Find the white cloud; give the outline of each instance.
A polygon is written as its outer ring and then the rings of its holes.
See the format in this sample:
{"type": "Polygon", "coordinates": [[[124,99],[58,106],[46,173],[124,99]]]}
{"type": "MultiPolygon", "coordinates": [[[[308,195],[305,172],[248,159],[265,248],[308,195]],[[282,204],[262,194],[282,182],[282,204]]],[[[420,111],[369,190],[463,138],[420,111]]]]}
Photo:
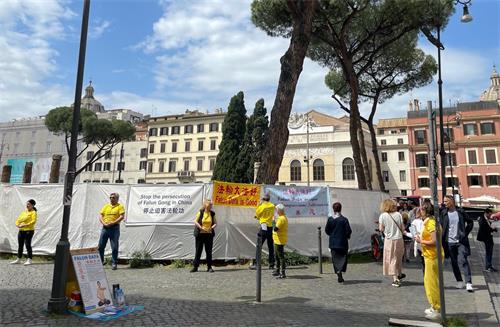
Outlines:
{"type": "Polygon", "coordinates": [[[111,25],[111,22],[104,20],[98,18],[98,19],[95,20],[95,24],[91,21],[91,26],[89,30],[89,38],[96,39],[100,38],[104,33],[111,25]]]}
{"type": "Polygon", "coordinates": [[[2,120],[10,119],[21,116],[31,116],[44,114],[51,108],[62,103],[71,102],[64,87],[57,85],[46,85],[44,79],[57,72],[56,59],[59,55],[49,42],[53,40],[60,40],[66,36],[64,26],[65,21],[73,17],[72,11],[65,6],[64,1],[50,0],[43,1],[29,0],[18,1],[10,0],[0,1],[0,94],[0,111],[3,115],[2,120]]]}

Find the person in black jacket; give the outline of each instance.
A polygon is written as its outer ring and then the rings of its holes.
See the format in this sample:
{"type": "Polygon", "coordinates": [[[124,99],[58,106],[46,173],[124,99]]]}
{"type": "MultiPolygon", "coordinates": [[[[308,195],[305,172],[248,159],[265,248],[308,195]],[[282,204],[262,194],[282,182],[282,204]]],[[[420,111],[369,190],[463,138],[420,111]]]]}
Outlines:
{"type": "Polygon", "coordinates": [[[473,228],[473,220],[466,214],[464,210],[455,206],[455,202],[452,195],[446,195],[444,201],[445,207],[441,212],[441,221],[443,228],[443,247],[446,254],[450,257],[454,275],[457,282],[457,288],[463,288],[463,281],[460,269],[460,267],[463,271],[466,284],[466,288],[468,292],[473,292],[470,267],[467,258],[470,254],[470,246],[468,236],[473,228]]]}
{"type": "Polygon", "coordinates": [[[484,243],[486,255],[485,256],[485,272],[495,272],[498,270],[493,267],[492,262],[492,258],[494,245],[492,233],[497,231],[497,228],[491,226],[490,218],[492,213],[491,209],[487,208],[484,213],[485,214],[478,219],[479,228],[477,236],[477,240],[484,243]]]}
{"type": "Polygon", "coordinates": [[[337,274],[339,283],[345,282],[341,273],[346,272],[347,264],[348,244],[352,231],[348,219],[341,214],[342,205],[338,202],[333,204],[333,210],[334,212],[333,217],[329,217],[325,228],[325,232],[329,237],[329,247],[331,252],[334,271],[337,274]]]}
{"type": "Polygon", "coordinates": [[[214,271],[212,267],[212,257],[213,241],[215,233],[214,228],[215,230],[216,225],[215,212],[211,210],[212,208],[212,203],[210,200],[206,200],[203,206],[198,213],[194,222],[195,226],[194,230],[195,242],[195,258],[193,263],[193,267],[190,272],[197,272],[199,265],[202,251],[204,246],[205,248],[207,267],[207,272],[213,273],[214,271]]]}

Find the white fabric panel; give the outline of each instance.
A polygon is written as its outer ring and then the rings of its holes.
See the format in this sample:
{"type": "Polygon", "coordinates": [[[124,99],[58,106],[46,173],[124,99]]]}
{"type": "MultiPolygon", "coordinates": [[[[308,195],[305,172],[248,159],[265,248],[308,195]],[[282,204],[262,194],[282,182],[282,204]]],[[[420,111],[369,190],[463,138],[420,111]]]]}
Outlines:
{"type": "MultiPolygon", "coordinates": [[[[0,185],[0,252],[16,253],[17,249],[17,229],[14,224],[16,218],[25,207],[26,201],[31,198],[37,200],[38,216],[33,244],[34,253],[41,255],[53,254],[60,236],[63,210],[62,202],[63,192],[63,185],[0,185]]],[[[193,216],[185,222],[161,225],[135,226],[122,224],[119,257],[129,259],[133,252],[145,250],[151,254],[154,259],[190,259],[194,258],[193,216]]],[[[119,201],[127,208],[129,200],[130,189],[136,185],[110,184],[75,184],[70,219],[69,237],[72,249],[97,246],[102,227],[99,221],[99,212],[103,205],[109,202],[109,194],[117,191],[120,195],[119,201]]],[[[213,206],[216,213],[217,224],[213,255],[217,259],[253,258],[255,254],[255,246],[259,222],[254,218],[255,210],[251,208],[213,206]]],[[[340,201],[343,206],[343,214],[349,219],[353,232],[349,248],[354,252],[370,249],[370,236],[374,231],[379,213],[379,205],[382,200],[389,197],[386,193],[331,188],[329,192],[332,202],[340,201]]],[[[329,255],[328,238],[324,231],[327,217],[311,217],[289,218],[289,232],[287,248],[308,256],[316,256],[318,244],[318,227],[321,227],[323,255],[329,255]]],[[[203,189],[204,198],[212,198],[212,184],[204,184],[203,189]]],[[[147,185],[162,191],[171,185],[147,185]]],[[[194,206],[195,212],[200,208],[201,203],[194,206]]],[[[106,253],[110,253],[109,244],[106,253]]],[[[267,252],[267,245],[262,248],[267,252]]]]}

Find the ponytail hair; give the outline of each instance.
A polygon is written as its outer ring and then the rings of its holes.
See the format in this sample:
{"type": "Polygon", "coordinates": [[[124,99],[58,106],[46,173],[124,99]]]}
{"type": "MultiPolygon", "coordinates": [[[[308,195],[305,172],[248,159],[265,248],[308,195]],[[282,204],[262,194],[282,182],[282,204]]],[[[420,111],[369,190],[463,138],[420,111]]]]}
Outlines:
{"type": "Polygon", "coordinates": [[[37,211],[37,208],[35,207],[36,203],[37,202],[33,199],[31,199],[26,202],[30,203],[33,207],[33,210],[36,211],[37,211]]]}

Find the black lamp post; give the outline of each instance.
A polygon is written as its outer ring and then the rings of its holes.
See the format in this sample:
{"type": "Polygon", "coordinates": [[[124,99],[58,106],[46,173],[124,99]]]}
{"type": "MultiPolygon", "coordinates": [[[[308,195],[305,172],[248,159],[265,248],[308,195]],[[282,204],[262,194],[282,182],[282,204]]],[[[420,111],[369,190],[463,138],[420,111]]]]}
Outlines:
{"type": "Polygon", "coordinates": [[[71,208],[74,179],[75,179],[77,150],[77,142],[79,131],[81,97],[83,81],[88,25],[90,5],[90,0],[84,0],[80,45],[75,95],[73,113],[71,138],[69,155],[68,168],[65,178],[63,203],[64,207],[63,212],[63,219],[62,223],[61,236],[56,248],[56,253],[53,278],[51,297],[48,303],[48,309],[49,313],[63,314],[66,310],[67,302],[65,295],[65,286],[67,278],[70,244],[68,238],[69,223],[71,208]]]}
{"type": "MultiPolygon", "coordinates": [[[[436,37],[434,37],[428,28],[422,28],[422,31],[429,41],[437,48],[438,54],[438,98],[439,122],[440,160],[441,171],[442,203],[446,195],[446,153],[444,143],[444,129],[443,108],[442,79],[441,70],[442,66],[441,61],[441,50],[444,50],[444,47],[440,40],[441,24],[437,22],[436,29],[436,37]]],[[[445,302],[444,285],[443,270],[442,255],[441,251],[437,251],[438,271],[438,276],[440,292],[440,310],[441,318],[446,324],[446,313],[445,302]]],[[[472,17],[469,13],[467,5],[472,1],[470,0],[455,0],[455,4],[461,3],[460,4],[464,5],[461,21],[465,23],[472,21],[472,17]]],[[[441,225],[438,205],[437,191],[434,195],[434,216],[436,217],[438,225],[441,225]]],[[[436,240],[436,245],[439,250],[442,246],[441,233],[439,228],[436,240]]],[[[431,172],[434,183],[438,177],[431,172]]]]}

